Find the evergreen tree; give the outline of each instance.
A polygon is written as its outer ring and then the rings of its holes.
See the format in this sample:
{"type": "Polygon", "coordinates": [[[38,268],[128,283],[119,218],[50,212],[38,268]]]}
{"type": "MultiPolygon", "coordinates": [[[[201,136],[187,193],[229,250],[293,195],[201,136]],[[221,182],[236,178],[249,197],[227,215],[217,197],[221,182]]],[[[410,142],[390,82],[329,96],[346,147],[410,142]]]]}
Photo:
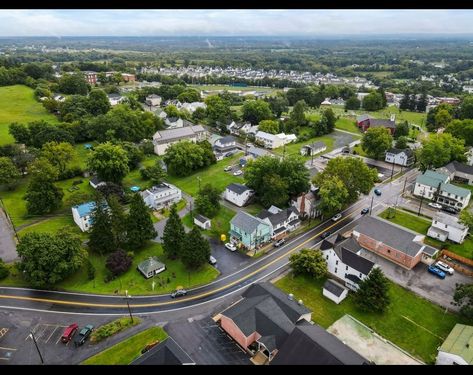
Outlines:
{"type": "Polygon", "coordinates": [[[96,196],[95,207],[91,216],[92,227],[90,231],[88,246],[92,250],[101,254],[110,253],[116,249],[113,232],[112,231],[111,218],[107,207],[102,196],[100,194],[96,196]]]}
{"type": "Polygon", "coordinates": [[[411,94],[409,98],[409,102],[408,109],[411,111],[415,111],[416,109],[416,105],[417,103],[415,94],[411,94]]]}
{"type": "Polygon", "coordinates": [[[111,227],[114,238],[116,248],[121,248],[125,244],[126,240],[126,215],[124,209],[121,205],[117,196],[112,194],[108,199],[108,203],[110,208],[111,216],[111,227]]]}
{"type": "Polygon", "coordinates": [[[409,92],[405,92],[405,93],[399,104],[399,108],[402,110],[408,110],[409,108],[410,94],[409,92]]]}
{"type": "Polygon", "coordinates": [[[361,310],[371,312],[384,312],[390,302],[389,295],[388,296],[389,286],[388,281],[379,267],[373,268],[368,277],[360,282],[358,291],[354,294],[355,303],[361,310]]]}
{"type": "Polygon", "coordinates": [[[385,92],[383,88],[381,87],[379,87],[377,91],[381,96],[381,101],[383,109],[384,108],[387,106],[387,101],[385,92]]]}
{"type": "Polygon", "coordinates": [[[126,223],[127,237],[127,246],[130,248],[140,248],[145,245],[147,241],[156,237],[157,233],[152,222],[149,211],[140,194],[135,194],[132,199],[129,212],[126,223]]]}
{"type": "Polygon", "coordinates": [[[181,258],[183,263],[187,268],[194,269],[198,268],[208,262],[211,252],[209,242],[202,236],[199,228],[194,225],[192,230],[187,234],[183,244],[182,250],[182,254],[181,258]]]}
{"type": "Polygon", "coordinates": [[[180,218],[178,214],[176,205],[174,204],[171,208],[169,217],[166,224],[162,238],[163,242],[163,248],[164,252],[169,259],[175,259],[182,255],[183,242],[185,234],[184,228],[180,218]]]}
{"type": "Polygon", "coordinates": [[[416,111],[421,112],[425,112],[428,102],[426,93],[423,93],[419,99],[416,104],[416,111]]]}

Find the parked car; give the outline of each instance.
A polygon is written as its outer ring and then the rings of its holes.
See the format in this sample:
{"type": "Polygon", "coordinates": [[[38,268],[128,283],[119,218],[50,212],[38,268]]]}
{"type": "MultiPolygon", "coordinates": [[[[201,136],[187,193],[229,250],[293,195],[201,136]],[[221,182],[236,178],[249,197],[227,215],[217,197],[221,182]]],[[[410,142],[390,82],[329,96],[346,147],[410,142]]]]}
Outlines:
{"type": "Polygon", "coordinates": [[[245,145],[249,148],[253,146],[252,143],[248,143],[245,145]]]}
{"type": "Polygon", "coordinates": [[[230,243],[226,243],[225,246],[225,247],[231,251],[232,251],[232,252],[237,250],[236,246],[232,243],[228,242],[230,243]]]}
{"type": "Polygon", "coordinates": [[[274,244],[274,247],[278,247],[282,245],[286,242],[285,239],[281,239],[277,240],[274,244]]]}
{"type": "Polygon", "coordinates": [[[329,231],[325,231],[327,232],[322,233],[321,238],[324,239],[330,236],[331,234],[331,232],[329,231]]]}
{"type": "Polygon", "coordinates": [[[335,222],[342,218],[342,214],[338,213],[340,214],[337,214],[330,219],[335,222]]]}
{"type": "Polygon", "coordinates": [[[232,166],[228,166],[224,168],[224,170],[225,172],[230,171],[232,170],[232,166]]]}
{"type": "Polygon", "coordinates": [[[436,209],[441,209],[442,207],[443,206],[437,203],[431,202],[432,203],[428,203],[428,207],[429,206],[436,209]]]}
{"type": "Polygon", "coordinates": [[[361,214],[364,215],[368,213],[369,212],[369,208],[364,208],[361,210],[361,214]]]}
{"type": "Polygon", "coordinates": [[[232,174],[235,176],[239,176],[243,174],[243,171],[239,170],[237,171],[236,171],[232,174]]]}
{"type": "Polygon", "coordinates": [[[374,188],[374,192],[377,196],[381,196],[381,194],[382,194],[380,189],[376,188],[375,190],[374,188]]]}
{"type": "Polygon", "coordinates": [[[444,211],[455,215],[458,214],[459,210],[453,207],[447,206],[443,206],[442,209],[444,211]]]}
{"type": "Polygon", "coordinates": [[[170,294],[171,298],[175,298],[187,295],[187,291],[184,289],[178,289],[176,290],[170,294]]]}
{"type": "Polygon", "coordinates": [[[64,344],[65,343],[69,342],[73,337],[75,333],[76,333],[78,329],[78,324],[76,323],[74,323],[70,325],[64,330],[61,340],[64,344]]]}
{"type": "Polygon", "coordinates": [[[444,279],[446,275],[445,274],[443,271],[436,267],[431,265],[431,266],[428,267],[428,271],[433,274],[437,276],[442,279],[444,279]]]}
{"type": "Polygon", "coordinates": [[[216,258],[211,255],[210,255],[209,259],[209,263],[212,265],[215,265],[217,262],[216,258]]]}
{"type": "Polygon", "coordinates": [[[75,338],[74,343],[76,347],[79,346],[83,345],[92,332],[94,327],[93,325],[86,325],[85,327],[81,329],[79,333],[75,338]]]}
{"type": "Polygon", "coordinates": [[[447,264],[443,262],[439,261],[435,264],[436,267],[445,272],[451,275],[455,274],[454,273],[454,269],[447,264]]]}

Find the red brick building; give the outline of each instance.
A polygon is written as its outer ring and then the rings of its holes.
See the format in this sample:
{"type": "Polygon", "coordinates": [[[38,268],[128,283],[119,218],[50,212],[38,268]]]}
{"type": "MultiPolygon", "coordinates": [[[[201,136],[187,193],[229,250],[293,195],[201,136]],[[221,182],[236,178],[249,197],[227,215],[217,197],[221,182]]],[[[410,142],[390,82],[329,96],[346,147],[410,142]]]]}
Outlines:
{"type": "Polygon", "coordinates": [[[83,73],[86,80],[89,84],[94,85],[97,83],[97,72],[89,71],[84,71],[83,73]]]}

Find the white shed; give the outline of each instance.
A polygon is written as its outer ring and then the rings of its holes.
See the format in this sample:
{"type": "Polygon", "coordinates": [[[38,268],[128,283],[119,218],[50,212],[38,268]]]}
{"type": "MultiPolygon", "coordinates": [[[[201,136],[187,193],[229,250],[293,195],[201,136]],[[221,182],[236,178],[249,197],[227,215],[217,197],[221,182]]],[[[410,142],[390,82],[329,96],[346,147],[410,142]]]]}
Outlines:
{"type": "Polygon", "coordinates": [[[323,287],[323,295],[331,300],[337,304],[338,304],[345,299],[348,293],[348,289],[346,288],[342,285],[335,281],[331,279],[328,279],[325,283],[323,287]]]}
{"type": "Polygon", "coordinates": [[[199,214],[196,214],[194,218],[194,224],[203,229],[206,230],[211,228],[211,220],[206,217],[199,214]]]}

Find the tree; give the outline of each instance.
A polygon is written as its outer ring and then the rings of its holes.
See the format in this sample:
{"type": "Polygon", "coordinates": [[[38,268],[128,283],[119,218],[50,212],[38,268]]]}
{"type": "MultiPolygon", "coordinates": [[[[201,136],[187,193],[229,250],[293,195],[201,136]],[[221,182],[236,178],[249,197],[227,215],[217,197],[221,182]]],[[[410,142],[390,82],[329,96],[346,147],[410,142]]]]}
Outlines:
{"type": "Polygon", "coordinates": [[[128,166],[130,170],[132,170],[138,167],[140,163],[144,158],[144,154],[141,148],[134,144],[134,143],[126,141],[123,141],[117,144],[120,146],[126,151],[128,160],[128,166]]]}
{"type": "Polygon", "coordinates": [[[181,102],[189,102],[187,103],[197,102],[201,100],[200,92],[195,89],[190,88],[186,88],[182,93],[177,96],[177,99],[181,102]]]}
{"type": "Polygon", "coordinates": [[[377,90],[377,93],[380,95],[381,99],[382,108],[385,108],[387,105],[387,100],[385,92],[383,88],[381,87],[380,86],[377,90]]]}
{"type": "Polygon", "coordinates": [[[88,91],[88,86],[82,73],[77,73],[73,74],[63,74],[59,81],[59,92],[66,94],[70,94],[87,95],[88,91]]]}
{"type": "Polygon", "coordinates": [[[404,121],[404,122],[397,124],[396,127],[394,134],[394,138],[396,139],[402,136],[406,136],[406,138],[409,134],[409,125],[407,121],[404,121]]]}
{"type": "Polygon", "coordinates": [[[464,98],[462,103],[461,104],[459,113],[460,117],[460,119],[473,119],[473,96],[468,96],[464,98]]]}
{"type": "Polygon", "coordinates": [[[88,162],[88,166],[92,171],[96,172],[101,179],[105,181],[109,181],[117,183],[120,183],[121,181],[129,171],[128,162],[128,157],[126,152],[122,147],[108,142],[97,146],[89,157],[88,162]]]}
{"type": "Polygon", "coordinates": [[[372,92],[364,97],[363,100],[362,105],[364,110],[369,111],[376,111],[383,108],[383,100],[380,94],[376,92],[372,92]]]}
{"type": "Polygon", "coordinates": [[[353,97],[348,98],[345,103],[345,109],[348,110],[359,110],[361,106],[361,101],[355,96],[351,96],[353,97]]]}
{"type": "Polygon", "coordinates": [[[216,159],[208,142],[196,143],[198,144],[188,141],[180,141],[169,146],[167,149],[163,159],[167,166],[170,173],[177,176],[185,176],[190,174],[194,171],[212,164],[216,163],[216,159]]]}
{"type": "Polygon", "coordinates": [[[435,124],[436,124],[438,128],[444,128],[452,121],[452,117],[448,111],[446,110],[441,110],[437,112],[435,116],[435,124]]]}
{"type": "Polygon", "coordinates": [[[335,176],[330,176],[330,177],[322,181],[321,182],[319,193],[321,199],[321,203],[320,207],[324,212],[329,213],[337,212],[341,210],[348,201],[349,194],[343,182],[339,177],[335,176]]]}
{"type": "Polygon", "coordinates": [[[455,305],[460,306],[460,314],[466,318],[473,321],[473,284],[468,285],[466,284],[456,284],[455,292],[453,298],[455,305]]]}
{"type": "Polygon", "coordinates": [[[180,112],[175,105],[169,104],[171,105],[167,105],[164,109],[165,112],[169,118],[178,117],[180,117],[180,112]]]}
{"type": "Polygon", "coordinates": [[[126,221],[127,243],[128,248],[133,249],[140,248],[144,246],[148,240],[153,239],[158,235],[154,228],[149,211],[140,194],[134,194],[131,200],[129,213],[126,221]]]}
{"type": "Polygon", "coordinates": [[[10,188],[16,183],[21,176],[17,168],[10,158],[6,157],[0,157],[0,185],[6,185],[10,188]]]}
{"type": "Polygon", "coordinates": [[[68,164],[73,161],[76,156],[75,150],[71,144],[66,142],[62,142],[60,143],[53,141],[44,144],[41,151],[41,156],[45,158],[54,166],[58,168],[59,175],[63,175],[65,171],[68,164]]]}
{"type": "Polygon", "coordinates": [[[207,263],[211,254],[210,244],[202,235],[200,229],[194,225],[191,231],[187,234],[183,243],[181,259],[183,263],[187,268],[192,269],[196,269],[207,263]]]}
{"type": "Polygon", "coordinates": [[[269,97],[267,101],[274,115],[278,118],[282,115],[283,112],[287,112],[289,103],[287,99],[284,94],[278,93],[277,95],[269,97]]]}
{"type": "Polygon", "coordinates": [[[364,133],[362,138],[361,145],[362,149],[366,152],[368,156],[377,159],[379,159],[384,156],[385,152],[390,148],[391,148],[393,139],[388,130],[382,127],[378,128],[370,128],[364,133]]]}
{"type": "Polygon", "coordinates": [[[467,210],[462,210],[460,213],[459,217],[459,221],[460,223],[465,225],[466,226],[470,229],[473,230],[473,213],[467,210]]]}
{"type": "Polygon", "coordinates": [[[163,244],[163,248],[164,252],[168,258],[172,259],[176,259],[182,255],[183,241],[185,237],[185,233],[183,225],[177,211],[177,207],[174,203],[171,207],[169,217],[166,223],[163,234],[162,238],[163,244]]]}
{"type": "Polygon", "coordinates": [[[426,126],[428,131],[432,132],[445,125],[448,120],[448,115],[444,114],[438,117],[441,123],[437,123],[436,117],[439,111],[447,111],[449,115],[453,118],[454,114],[455,114],[455,110],[453,106],[445,103],[440,103],[437,107],[430,109],[427,115],[426,122],[426,126]]]}
{"type": "Polygon", "coordinates": [[[107,200],[110,211],[110,219],[111,229],[114,239],[115,247],[120,248],[124,245],[127,239],[127,217],[125,213],[124,209],[121,205],[117,196],[112,194],[107,200]]]}
{"type": "Polygon", "coordinates": [[[5,278],[9,276],[10,271],[6,264],[5,264],[1,258],[0,259],[0,280],[6,279],[5,278]]]}
{"type": "Polygon", "coordinates": [[[323,121],[326,129],[326,134],[330,133],[334,130],[336,121],[337,120],[333,111],[331,108],[327,108],[322,112],[321,121],[323,121]]]}
{"type": "Polygon", "coordinates": [[[206,184],[203,188],[199,190],[195,203],[196,210],[201,214],[207,217],[211,218],[215,216],[218,212],[220,208],[220,195],[219,191],[210,184],[206,184]]]}
{"type": "Polygon", "coordinates": [[[395,146],[396,148],[401,149],[406,149],[408,145],[408,138],[404,136],[400,136],[396,141],[395,146]]]}
{"type": "Polygon", "coordinates": [[[258,131],[259,130],[267,133],[274,134],[278,134],[279,132],[279,125],[278,121],[274,120],[264,120],[259,123],[258,131]]]}
{"type": "Polygon", "coordinates": [[[57,232],[57,234],[31,232],[24,235],[17,247],[17,252],[21,259],[19,265],[19,269],[26,280],[34,287],[38,288],[51,287],[53,286],[80,268],[87,255],[81,245],[81,239],[76,235],[72,233],[66,227],[57,232]]]}
{"type": "Polygon", "coordinates": [[[88,99],[88,112],[95,116],[106,114],[111,108],[110,102],[107,95],[103,90],[99,89],[95,89],[90,92],[88,99]]]}
{"type": "Polygon", "coordinates": [[[441,167],[452,161],[456,160],[461,162],[465,160],[464,151],[464,140],[455,138],[450,133],[443,133],[439,134],[431,134],[428,139],[422,141],[423,147],[417,152],[417,158],[421,165],[422,170],[441,167]]]}
{"type": "Polygon", "coordinates": [[[262,100],[249,100],[244,103],[242,109],[242,113],[243,111],[242,117],[245,121],[249,121],[252,125],[258,124],[262,121],[271,119],[272,115],[270,107],[268,103],[262,100]]]}
{"type": "Polygon", "coordinates": [[[133,259],[130,255],[128,255],[124,250],[120,249],[108,255],[106,262],[106,267],[114,276],[118,276],[126,272],[131,266],[133,259]]]}
{"type": "Polygon", "coordinates": [[[111,182],[107,182],[106,184],[98,186],[96,190],[99,193],[107,200],[113,195],[117,197],[121,203],[125,203],[125,193],[123,189],[120,185],[111,182]]]}
{"type": "Polygon", "coordinates": [[[151,181],[153,185],[157,185],[161,183],[165,179],[167,175],[166,173],[161,166],[160,162],[158,160],[154,165],[147,167],[141,168],[140,171],[141,177],[146,180],[150,180],[151,181]]]}
{"type": "Polygon", "coordinates": [[[116,250],[116,245],[114,235],[112,231],[111,216],[108,208],[102,196],[98,194],[95,200],[94,208],[92,211],[90,220],[92,224],[89,234],[89,240],[88,245],[91,250],[100,254],[106,254],[116,250]]]}
{"type": "Polygon", "coordinates": [[[424,113],[426,110],[428,103],[427,96],[425,92],[424,92],[419,99],[416,104],[416,111],[424,113]]]}
{"type": "Polygon", "coordinates": [[[207,117],[210,123],[214,125],[217,123],[225,123],[231,118],[231,114],[230,103],[217,95],[212,95],[205,98],[205,103],[207,107],[206,110],[207,117]]]}
{"type": "Polygon", "coordinates": [[[379,267],[374,267],[368,276],[358,284],[359,288],[354,296],[355,303],[361,310],[369,312],[377,312],[381,313],[384,312],[390,303],[389,293],[389,282],[379,267]]]}
{"type": "Polygon", "coordinates": [[[289,259],[290,261],[290,265],[295,275],[303,274],[307,274],[315,279],[323,279],[327,274],[327,263],[321,251],[319,250],[307,249],[303,249],[298,253],[292,254],[289,259]]]}
{"type": "Polygon", "coordinates": [[[305,116],[305,112],[307,108],[307,103],[303,100],[299,100],[301,101],[296,102],[290,115],[290,119],[297,125],[295,126],[304,126],[308,123],[305,116]]]}
{"type": "Polygon", "coordinates": [[[452,134],[454,137],[459,138],[464,140],[466,146],[473,146],[473,120],[468,119],[466,120],[454,120],[446,127],[445,132],[452,134]]]}
{"type": "Polygon", "coordinates": [[[31,142],[31,134],[27,125],[19,123],[14,122],[9,125],[9,134],[14,138],[17,143],[29,145],[31,142]]]}

